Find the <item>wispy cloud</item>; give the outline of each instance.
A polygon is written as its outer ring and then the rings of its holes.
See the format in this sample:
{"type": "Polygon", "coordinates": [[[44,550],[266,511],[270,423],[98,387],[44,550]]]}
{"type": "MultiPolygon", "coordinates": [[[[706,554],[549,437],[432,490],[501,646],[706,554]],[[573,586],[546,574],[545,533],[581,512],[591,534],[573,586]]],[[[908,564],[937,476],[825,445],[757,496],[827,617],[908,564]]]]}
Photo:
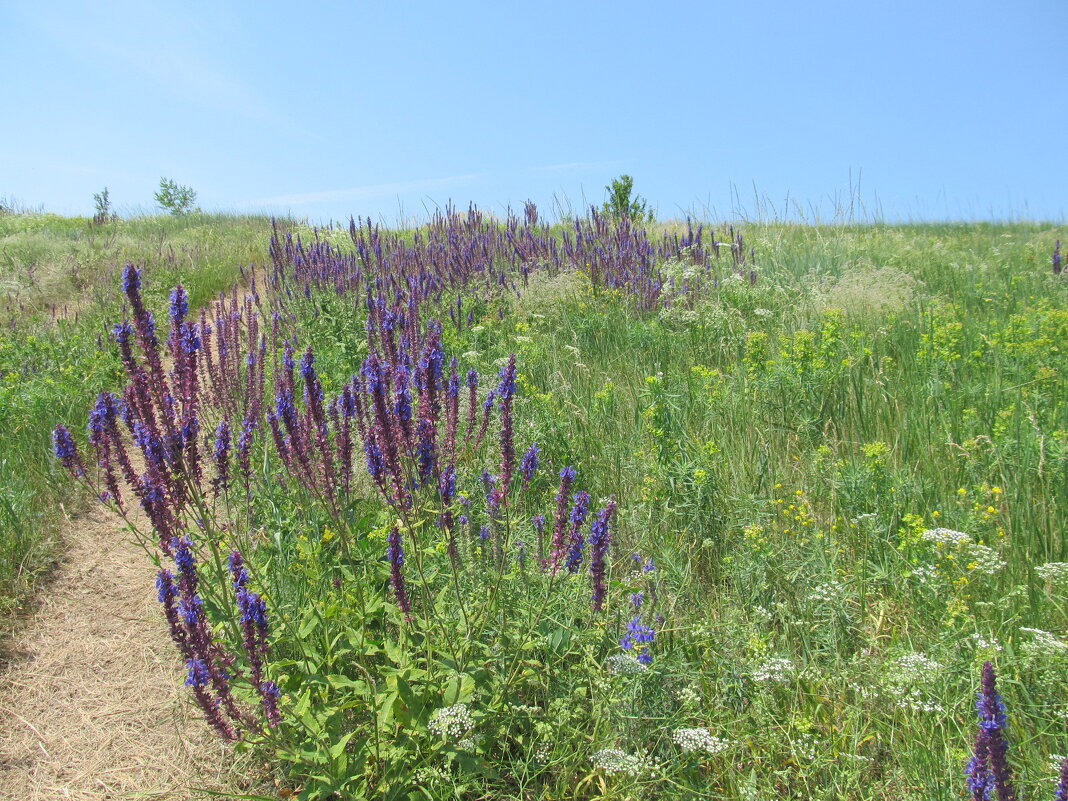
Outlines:
{"type": "Polygon", "coordinates": [[[330,202],[377,198],[424,193],[466,185],[489,177],[487,173],[472,173],[468,174],[430,179],[376,184],[340,189],[274,196],[249,201],[243,205],[250,207],[293,207],[330,202]]]}

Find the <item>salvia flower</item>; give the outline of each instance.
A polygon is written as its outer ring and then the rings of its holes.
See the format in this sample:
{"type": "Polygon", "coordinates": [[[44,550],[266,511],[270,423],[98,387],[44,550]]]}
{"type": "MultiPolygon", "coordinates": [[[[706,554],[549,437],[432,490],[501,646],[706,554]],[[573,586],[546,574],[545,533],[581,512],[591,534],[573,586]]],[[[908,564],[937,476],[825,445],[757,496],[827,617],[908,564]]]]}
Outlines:
{"type": "Polygon", "coordinates": [[[183,321],[188,312],[188,296],[182,285],[178,284],[172,291],[170,297],[170,315],[173,321],[179,323],[183,321]]]}
{"type": "Polygon", "coordinates": [[[977,694],[976,707],[979,719],[979,731],[976,738],[974,754],[967,766],[966,773],[969,791],[974,801],[986,801],[992,797],[991,787],[998,801],[1017,801],[1011,767],[1007,760],[1008,742],[1006,735],[1007,719],[1006,707],[996,687],[996,676],[992,663],[985,662],[982,670],[981,687],[977,694]]]}
{"type": "Polygon", "coordinates": [[[68,428],[62,425],[57,425],[53,432],[53,443],[55,455],[75,478],[81,478],[85,476],[85,471],[75,442],[68,428]]]}
{"type": "Polygon", "coordinates": [[[593,587],[593,611],[599,611],[602,607],[607,594],[606,577],[606,558],[611,540],[610,522],[616,508],[615,500],[610,500],[608,505],[600,511],[595,521],[591,524],[590,541],[590,569],[593,587]]]}
{"type": "Polygon", "coordinates": [[[520,464],[520,472],[522,476],[524,488],[528,487],[536,472],[539,464],[540,449],[535,441],[526,452],[522,458],[520,464]]]}
{"type": "Polygon", "coordinates": [[[387,557],[390,563],[391,571],[391,585],[398,606],[409,620],[411,616],[411,603],[406,587],[403,569],[404,563],[404,554],[401,534],[398,527],[394,525],[388,536],[387,557]]]}
{"type": "Polygon", "coordinates": [[[588,511],[590,499],[589,493],[583,490],[575,494],[570,517],[571,527],[569,541],[569,548],[565,564],[569,573],[577,573],[583,561],[583,552],[585,544],[582,530],[588,511]]]}

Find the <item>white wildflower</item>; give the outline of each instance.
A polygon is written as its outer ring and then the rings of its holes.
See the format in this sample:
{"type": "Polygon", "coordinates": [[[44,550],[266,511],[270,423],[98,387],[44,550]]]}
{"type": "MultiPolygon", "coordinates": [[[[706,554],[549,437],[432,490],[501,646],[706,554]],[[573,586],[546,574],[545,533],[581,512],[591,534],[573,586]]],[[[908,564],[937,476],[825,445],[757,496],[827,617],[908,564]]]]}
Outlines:
{"type": "Polygon", "coordinates": [[[932,673],[941,669],[942,665],[919,652],[902,655],[893,660],[890,674],[897,683],[912,683],[921,682],[930,678],[932,673]]]}
{"type": "Polygon", "coordinates": [[[790,659],[782,658],[772,658],[765,661],[753,674],[752,679],[759,682],[771,681],[781,683],[788,683],[796,670],[794,663],[790,659]]]}
{"type": "Polygon", "coordinates": [[[700,751],[710,755],[714,755],[727,749],[731,744],[727,741],[712,735],[707,728],[680,728],[674,732],[673,739],[684,753],[691,753],[700,751]]]}
{"type": "Polygon", "coordinates": [[[1053,584],[1068,584],[1068,563],[1062,562],[1051,562],[1033,568],[1040,578],[1053,584]]]}
{"type": "Polygon", "coordinates": [[[999,652],[1003,650],[1002,646],[998,643],[996,639],[989,639],[989,640],[978,634],[973,634],[971,638],[975,641],[976,649],[979,650],[991,650],[999,652]]]}
{"type": "Polygon", "coordinates": [[[810,762],[816,759],[818,748],[820,744],[816,737],[806,731],[800,735],[797,739],[791,742],[792,749],[796,755],[810,762]]]}
{"type": "Polygon", "coordinates": [[[676,693],[676,697],[681,706],[686,707],[697,707],[700,703],[700,695],[693,687],[688,686],[680,689],[676,693]]]}
{"type": "Polygon", "coordinates": [[[428,724],[430,731],[448,741],[460,741],[468,734],[473,727],[474,723],[467,705],[463,703],[439,709],[432,714],[428,724]]]}
{"type": "Polygon", "coordinates": [[[771,317],[774,313],[773,311],[765,308],[757,308],[753,310],[755,314],[762,317],[771,317]]]}
{"type": "Polygon", "coordinates": [[[966,533],[946,528],[936,528],[926,530],[921,533],[921,540],[933,543],[937,545],[950,545],[959,546],[972,543],[972,539],[970,535],[966,533]]]}
{"type": "Polygon", "coordinates": [[[635,777],[639,776],[650,771],[652,767],[647,757],[643,755],[633,755],[619,749],[607,748],[595,753],[592,758],[595,767],[601,769],[606,773],[611,775],[618,774],[623,774],[635,777]]]}
{"type": "Polygon", "coordinates": [[[1006,565],[1005,561],[992,549],[986,546],[978,544],[972,544],[969,548],[970,560],[968,568],[982,574],[991,575],[1006,565]]]}
{"type": "Polygon", "coordinates": [[[808,600],[812,601],[821,602],[833,603],[841,600],[845,592],[845,586],[841,583],[837,581],[832,581],[817,586],[808,596],[808,600]]]}
{"type": "Polygon", "coordinates": [[[922,565],[912,570],[912,576],[916,578],[921,585],[926,585],[933,582],[938,579],[938,573],[936,568],[931,565],[922,565]]]}
{"type": "Polygon", "coordinates": [[[936,701],[927,697],[917,688],[911,688],[899,697],[896,703],[898,707],[914,711],[944,713],[944,707],[936,701]]]}
{"type": "Polygon", "coordinates": [[[1031,640],[1022,644],[1020,649],[1029,656],[1051,656],[1068,649],[1068,644],[1061,640],[1054,634],[1040,629],[1032,628],[1021,628],[1020,631],[1033,635],[1031,640]]]}
{"type": "Polygon", "coordinates": [[[647,666],[638,661],[635,657],[622,653],[609,656],[605,661],[605,666],[608,672],[615,675],[635,675],[641,673],[647,669],[647,666]]]}

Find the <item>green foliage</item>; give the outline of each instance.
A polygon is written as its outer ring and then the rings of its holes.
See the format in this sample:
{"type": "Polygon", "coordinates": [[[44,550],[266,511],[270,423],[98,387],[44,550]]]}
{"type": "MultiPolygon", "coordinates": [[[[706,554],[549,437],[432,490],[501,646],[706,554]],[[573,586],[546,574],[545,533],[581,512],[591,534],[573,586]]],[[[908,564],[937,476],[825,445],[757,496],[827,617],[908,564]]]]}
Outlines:
{"type": "Polygon", "coordinates": [[[240,279],[236,265],[265,261],[270,221],[263,218],[191,215],[112,220],[103,235],[93,231],[85,218],[65,218],[55,214],[0,214],[0,401],[0,429],[4,432],[0,449],[0,625],[6,627],[48,566],[53,562],[62,518],[61,503],[72,514],[86,501],[72,485],[51,452],[51,431],[57,423],[67,422],[78,437],[95,394],[103,390],[122,391],[122,370],[111,342],[111,325],[121,312],[115,299],[121,265],[128,261],[143,265],[149,286],[148,295],[159,319],[166,318],[166,288],[180,282],[189,287],[193,304],[202,305],[240,279]]]}
{"type": "Polygon", "coordinates": [[[102,225],[107,223],[116,218],[112,208],[108,189],[105,187],[100,193],[94,193],[93,197],[95,209],[95,213],[93,219],[93,223],[97,225],[102,225]]]}
{"type": "Polygon", "coordinates": [[[612,180],[611,184],[604,187],[608,195],[608,199],[603,206],[603,211],[606,215],[618,219],[629,219],[638,223],[653,222],[655,218],[654,212],[648,208],[645,200],[637,195],[632,197],[633,187],[633,177],[624,174],[612,180]]]}
{"type": "MultiPolygon", "coordinates": [[[[521,299],[494,298],[474,306],[474,326],[445,332],[448,348],[488,376],[510,352],[520,353],[516,427],[523,442],[539,441],[547,468],[505,518],[509,545],[500,559],[467,536],[462,565],[451,560],[438,521],[443,509],[430,494],[403,516],[383,504],[366,478],[335,516],[260,451],[251,505],[228,510],[236,526],[203,535],[205,586],[227,587],[225,572],[211,553],[226,536],[238,536],[272,614],[271,672],[282,688],[283,727],[247,741],[301,798],[793,798],[859,801],[958,797],[973,732],[975,679],[982,660],[996,661],[1013,728],[1011,757],[1024,775],[1027,798],[1048,795],[1068,691],[1068,582],[1054,565],[1068,561],[1068,394],[1065,389],[1068,288],[1048,275],[1046,242],[1067,234],[1039,226],[780,227],[746,229],[761,256],[758,281],[722,279],[694,303],[638,315],[617,291],[594,291],[581,275],[535,276],[521,299]],[[621,504],[607,615],[590,614],[588,585],[578,576],[552,577],[518,561],[515,540],[534,542],[529,516],[552,505],[555,470],[573,462],[595,500],[617,495],[621,504]],[[658,626],[655,661],[646,671],[611,670],[637,592],[644,592],[647,614],[658,626]],[[394,524],[403,532],[414,612],[408,621],[390,597],[385,535],[394,524]],[[654,557],[657,570],[643,573],[632,552],[654,557]]],[[[363,320],[350,301],[330,292],[305,299],[287,334],[313,346],[328,393],[350,378],[364,353],[363,320]]],[[[16,393],[1,396],[8,429],[46,431],[25,407],[41,414],[74,383],[60,376],[55,395],[33,382],[31,404],[16,393]]],[[[15,459],[0,464],[0,525],[16,536],[33,489],[8,479],[28,471],[15,459]]],[[[460,471],[478,524],[485,521],[475,476],[496,459],[487,444],[460,471]]],[[[36,347],[7,341],[8,370],[35,363],[50,376],[62,353],[33,360],[36,347]]],[[[211,607],[222,637],[237,640],[227,600],[211,607]]],[[[215,262],[235,259],[234,242],[215,232],[194,232],[222,250],[215,262]]],[[[88,368],[91,351],[81,339],[71,345],[75,376],[88,368]]],[[[34,231],[59,232],[62,221],[42,218],[34,231]]],[[[616,209],[633,209],[629,182],[616,209]]]]}
{"type": "Polygon", "coordinates": [[[199,210],[195,208],[196,192],[191,187],[177,184],[174,180],[164,177],[160,179],[159,189],[154,196],[157,203],[162,209],[174,215],[182,215],[199,210]]]}

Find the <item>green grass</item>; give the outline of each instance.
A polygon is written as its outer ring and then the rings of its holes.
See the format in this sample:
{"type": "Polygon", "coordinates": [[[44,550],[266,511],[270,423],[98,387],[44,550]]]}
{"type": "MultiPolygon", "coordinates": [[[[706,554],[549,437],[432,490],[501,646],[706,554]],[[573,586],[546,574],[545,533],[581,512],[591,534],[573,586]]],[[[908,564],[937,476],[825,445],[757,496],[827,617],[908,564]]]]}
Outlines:
{"type": "MultiPolygon", "coordinates": [[[[587,588],[573,583],[530,627],[529,584],[518,573],[501,580],[508,594],[484,640],[463,646],[470,683],[437,687],[430,677],[464,632],[447,585],[426,605],[441,617],[425,630],[406,625],[385,594],[384,535],[396,518],[364,480],[339,516],[289,479],[274,457],[260,453],[247,530],[231,510],[227,545],[240,544],[269,603],[275,632],[271,659],[291,722],[261,753],[305,788],[339,786],[362,775],[415,772],[434,797],[553,798],[956,799],[975,729],[974,694],[982,661],[995,661],[1011,719],[1012,757],[1028,799],[1052,795],[1050,753],[1063,754],[1068,691],[1068,584],[1040,577],[1035,568],[1068,559],[1068,280],[1050,275],[1049,252],[1068,232],[1047,225],[753,226],[744,233],[756,250],[757,283],[729,278],[692,305],[639,315],[626,295],[592,288],[582,274],[536,275],[520,298],[500,297],[480,303],[476,327],[445,330],[445,349],[492,382],[504,358],[518,353],[517,443],[539,442],[546,471],[575,463],[597,509],[612,494],[621,504],[611,588],[617,605],[602,620],[584,616],[587,588]],[[658,635],[653,669],[636,676],[609,675],[602,667],[629,616],[625,597],[641,584],[629,567],[632,550],[654,557],[658,635]],[[473,749],[432,742],[426,723],[443,698],[472,705],[478,741],[473,749]],[[595,769],[590,757],[604,747],[645,755],[660,768],[631,777],[595,769]],[[730,744],[722,755],[685,756],[672,740],[678,728],[704,728],[730,744]],[[380,730],[392,732],[383,766],[369,755],[380,730]],[[523,665],[516,683],[489,667],[523,665]],[[936,540],[937,527],[965,533],[936,540]]],[[[47,433],[56,421],[80,419],[93,391],[76,381],[106,386],[116,378],[115,356],[94,341],[104,317],[52,326],[46,347],[9,337],[9,365],[36,365],[11,385],[27,387],[9,406],[24,413],[0,508],[0,527],[41,503],[57,469],[47,461],[47,433]]],[[[312,347],[328,397],[353,375],[366,351],[362,305],[328,292],[290,301],[292,335],[312,347]]],[[[202,568],[209,605],[225,620],[229,603],[220,529],[202,568]]],[[[253,246],[240,221],[216,236],[231,246],[203,259],[208,276],[253,246]]],[[[157,306],[181,272],[160,248],[147,278],[157,306]]],[[[552,503],[554,476],[545,474],[515,519],[552,503]]],[[[429,547],[408,557],[428,560],[432,582],[449,571],[441,552],[429,547]]],[[[480,604],[489,590],[465,573],[455,588],[480,604]]],[[[464,469],[469,479],[495,460],[491,445],[464,469]]],[[[433,539],[432,504],[409,527],[433,539]]],[[[0,394],[0,423],[17,419],[0,394]]],[[[23,560],[41,546],[19,542],[23,560]]]]}
{"type": "Polygon", "coordinates": [[[170,286],[184,281],[195,308],[240,281],[239,266],[266,262],[271,220],[265,218],[199,214],[132,218],[93,227],[87,218],[67,218],[49,214],[0,214],[0,396],[0,618],[5,629],[54,557],[62,503],[81,503],[51,453],[51,430],[60,421],[81,429],[95,393],[123,388],[121,366],[111,342],[110,327],[123,315],[117,299],[122,266],[128,262],[144,266],[150,300],[158,316],[163,315],[170,286]]]}
{"type": "MultiPolygon", "coordinates": [[[[582,713],[557,711],[549,727],[552,768],[541,774],[541,792],[596,794],[587,781],[590,751],[607,744],[635,753],[651,750],[667,778],[606,779],[605,798],[662,797],[876,799],[957,799],[975,727],[973,704],[979,665],[996,661],[1013,723],[1013,756],[1029,798],[1050,794],[1051,753],[1062,753],[1068,661],[1068,587],[1043,581],[1034,570],[1047,562],[1068,562],[1068,391],[1068,282],[1049,273],[1049,250],[1064,231],[1041,225],[800,226],[766,225],[744,231],[757,252],[758,282],[730,280],[694,306],[639,316],[625,296],[591,289],[580,276],[537,277],[522,298],[485,307],[478,327],[448,337],[449,352],[464,354],[462,364],[492,376],[509,352],[519,353],[521,442],[538,441],[547,465],[577,464],[595,499],[617,496],[624,516],[617,553],[651,552],[660,567],[663,622],[655,675],[598,689],[598,678],[578,675],[567,692],[608,693],[582,713]],[[670,726],[706,727],[733,745],[695,771],[668,743],[670,726]],[[967,533],[964,545],[937,545],[922,534],[940,526],[967,533]],[[1055,633],[1053,643],[1027,629],[1055,633]]],[[[315,314],[297,314],[301,341],[314,345],[326,381],[335,387],[355,369],[361,323],[345,300],[317,298],[315,314]]],[[[328,601],[300,581],[299,609],[328,601]]],[[[294,598],[281,584],[270,585],[279,604],[294,598]]],[[[506,713],[495,718],[506,741],[506,713]]]]}

